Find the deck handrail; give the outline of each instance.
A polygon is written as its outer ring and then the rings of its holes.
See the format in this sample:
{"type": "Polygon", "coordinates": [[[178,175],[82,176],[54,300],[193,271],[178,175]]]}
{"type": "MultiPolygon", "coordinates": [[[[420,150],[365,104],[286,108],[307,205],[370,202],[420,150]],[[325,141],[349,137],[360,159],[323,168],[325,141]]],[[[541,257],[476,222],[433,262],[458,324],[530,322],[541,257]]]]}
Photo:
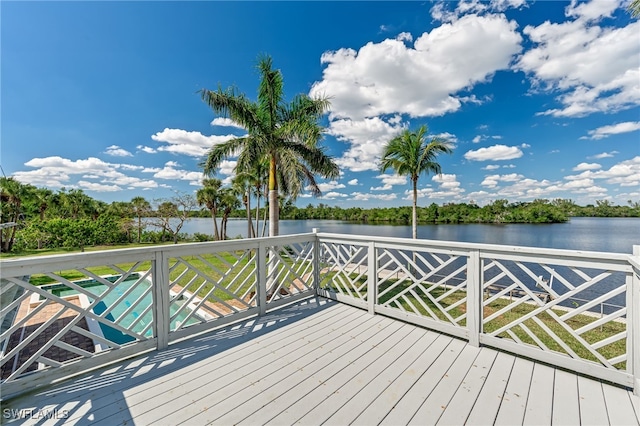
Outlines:
{"type": "Polygon", "coordinates": [[[0,319],[11,318],[12,325],[0,334],[3,398],[154,349],[163,349],[175,342],[279,307],[313,295],[327,297],[380,314],[460,337],[475,345],[487,345],[626,386],[640,391],[640,246],[634,247],[634,254],[596,252],[313,232],[286,236],[136,248],[0,260],[2,308],[0,319]],[[59,282],[72,293],[81,294],[82,303],[32,283],[28,277],[59,282]],[[91,277],[101,289],[98,295],[76,283],[75,276],[91,277]],[[64,338],[70,334],[86,340],[100,350],[77,346],[64,338]],[[106,269],[121,277],[113,284],[102,278],[106,269]],[[31,342],[46,335],[46,345],[33,349],[31,342]]]}

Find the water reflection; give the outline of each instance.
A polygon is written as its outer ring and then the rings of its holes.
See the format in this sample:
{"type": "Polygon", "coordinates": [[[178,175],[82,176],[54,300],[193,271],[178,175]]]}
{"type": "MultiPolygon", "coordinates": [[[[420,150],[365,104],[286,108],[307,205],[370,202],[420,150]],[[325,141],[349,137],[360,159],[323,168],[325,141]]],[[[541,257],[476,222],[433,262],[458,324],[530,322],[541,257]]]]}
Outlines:
{"type": "MultiPolygon", "coordinates": [[[[486,224],[418,225],[418,238],[425,239],[550,248],[627,253],[632,253],[633,244],[640,245],[640,218],[573,218],[568,223],[539,225],[523,224],[493,225],[486,224]]],[[[402,225],[372,225],[329,220],[281,220],[280,225],[281,235],[311,232],[313,228],[317,228],[322,232],[348,234],[411,238],[411,227],[402,225]]],[[[183,227],[182,232],[192,234],[196,232],[213,235],[211,219],[205,218],[190,219],[183,227]]],[[[246,236],[246,221],[238,219],[228,221],[228,235],[232,238],[246,236]]]]}

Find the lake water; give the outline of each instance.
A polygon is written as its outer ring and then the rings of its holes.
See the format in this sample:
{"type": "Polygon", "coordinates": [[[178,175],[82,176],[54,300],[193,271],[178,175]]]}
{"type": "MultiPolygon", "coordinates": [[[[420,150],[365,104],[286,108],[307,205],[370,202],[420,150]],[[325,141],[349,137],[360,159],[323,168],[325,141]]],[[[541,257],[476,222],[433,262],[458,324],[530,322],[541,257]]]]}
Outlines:
{"type": "MultiPolygon", "coordinates": [[[[569,222],[558,224],[507,224],[503,225],[483,224],[418,225],[418,238],[423,239],[482,243],[550,248],[627,253],[632,253],[633,244],[640,245],[640,218],[572,218],[569,222]]],[[[411,238],[411,226],[379,224],[363,224],[330,220],[280,220],[280,235],[312,232],[312,228],[319,228],[319,232],[411,238]]],[[[186,222],[181,232],[192,234],[196,232],[213,235],[213,227],[211,218],[195,218],[186,222]]],[[[247,223],[242,219],[229,220],[227,234],[232,238],[246,235],[247,223]]]]}

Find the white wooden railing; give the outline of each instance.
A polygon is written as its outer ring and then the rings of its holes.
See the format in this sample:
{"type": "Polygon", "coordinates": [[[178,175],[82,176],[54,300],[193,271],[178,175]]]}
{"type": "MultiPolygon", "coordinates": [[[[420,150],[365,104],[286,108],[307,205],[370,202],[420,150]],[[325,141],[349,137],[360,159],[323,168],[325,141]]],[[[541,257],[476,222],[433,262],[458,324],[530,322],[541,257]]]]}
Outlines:
{"type": "Polygon", "coordinates": [[[290,236],[143,248],[0,261],[2,310],[0,340],[3,398],[30,390],[34,387],[154,349],[162,349],[176,341],[280,307],[301,298],[317,295],[466,339],[473,345],[487,345],[640,390],[640,247],[634,247],[634,255],[544,249],[450,242],[313,233],[290,236]],[[44,281],[57,283],[52,287],[44,281]]]}
{"type": "Polygon", "coordinates": [[[318,294],[377,313],[460,337],[477,346],[483,344],[633,388],[637,392],[640,386],[640,246],[634,246],[634,255],[533,248],[450,242],[319,234],[320,280],[318,294]]]}
{"type": "Polygon", "coordinates": [[[2,308],[0,312],[0,323],[4,323],[0,335],[2,382],[2,398],[28,391],[37,386],[154,349],[164,349],[174,341],[253,316],[261,315],[280,306],[315,294],[313,263],[315,234],[130,249],[7,260],[0,262],[2,308]],[[47,281],[58,283],[53,285],[32,285],[47,281]]]}

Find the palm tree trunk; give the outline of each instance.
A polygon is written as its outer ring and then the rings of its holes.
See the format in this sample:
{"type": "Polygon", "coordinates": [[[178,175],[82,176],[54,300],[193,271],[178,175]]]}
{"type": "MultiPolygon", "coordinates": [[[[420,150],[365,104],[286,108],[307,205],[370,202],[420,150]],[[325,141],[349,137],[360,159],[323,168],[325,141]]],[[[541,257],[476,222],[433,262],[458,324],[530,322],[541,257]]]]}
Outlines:
{"type": "Polygon", "coordinates": [[[258,237],[259,228],[260,222],[259,214],[260,208],[260,200],[261,196],[260,192],[257,192],[256,195],[257,199],[256,206],[256,211],[255,215],[256,219],[255,230],[255,236],[258,237]]]}
{"type": "Polygon", "coordinates": [[[269,183],[269,236],[271,237],[279,235],[279,213],[278,190],[276,171],[276,159],[275,155],[272,155],[270,160],[269,183]]]}
{"type": "Polygon", "coordinates": [[[253,238],[254,234],[253,223],[251,215],[250,196],[250,192],[251,191],[247,190],[246,195],[246,202],[245,207],[246,205],[247,224],[248,228],[247,229],[247,238],[253,238]]]}
{"type": "Polygon", "coordinates": [[[138,225],[137,242],[140,243],[141,243],[141,216],[138,216],[138,225]]]}
{"type": "Polygon", "coordinates": [[[413,198],[412,221],[412,237],[413,239],[417,239],[417,179],[412,179],[413,183],[413,198]]]}
{"type": "Polygon", "coordinates": [[[215,210],[211,210],[211,216],[213,221],[214,231],[214,240],[218,241],[220,238],[218,228],[216,215],[214,211],[215,210]]]}

